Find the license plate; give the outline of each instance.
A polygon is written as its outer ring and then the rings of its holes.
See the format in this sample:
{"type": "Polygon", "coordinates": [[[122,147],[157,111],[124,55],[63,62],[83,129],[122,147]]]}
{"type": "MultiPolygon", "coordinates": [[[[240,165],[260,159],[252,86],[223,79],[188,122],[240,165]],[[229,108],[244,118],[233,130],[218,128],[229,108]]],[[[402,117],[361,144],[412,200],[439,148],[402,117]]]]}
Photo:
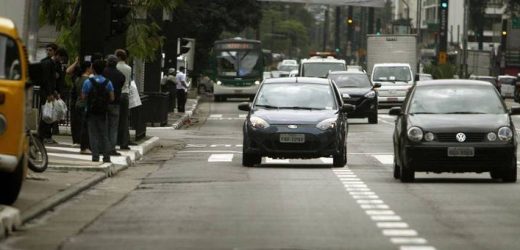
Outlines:
{"type": "Polygon", "coordinates": [[[242,90],[234,90],[234,93],[242,93],[242,90]]]}
{"type": "Polygon", "coordinates": [[[449,157],[474,157],[474,148],[472,147],[448,147],[447,153],[449,157]]]}
{"type": "Polygon", "coordinates": [[[280,142],[283,143],[305,143],[305,135],[303,134],[280,134],[280,142]]]}

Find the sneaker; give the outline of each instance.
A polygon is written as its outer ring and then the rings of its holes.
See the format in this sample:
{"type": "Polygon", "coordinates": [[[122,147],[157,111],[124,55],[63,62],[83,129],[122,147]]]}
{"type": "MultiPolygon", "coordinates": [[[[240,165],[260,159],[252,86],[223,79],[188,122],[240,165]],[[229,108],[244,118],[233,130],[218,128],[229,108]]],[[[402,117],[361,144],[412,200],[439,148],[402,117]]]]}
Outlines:
{"type": "Polygon", "coordinates": [[[91,154],[91,151],[88,149],[82,149],[84,150],[80,150],[80,154],[91,154]]]}
{"type": "Polygon", "coordinates": [[[111,163],[111,162],[110,158],[108,158],[104,157],[103,160],[104,163],[111,163]]]}
{"type": "Polygon", "coordinates": [[[57,142],[51,138],[45,138],[43,142],[45,143],[43,144],[57,144],[57,142]]]}
{"type": "Polygon", "coordinates": [[[99,162],[99,157],[92,157],[92,161],[95,162],[99,162]]]}

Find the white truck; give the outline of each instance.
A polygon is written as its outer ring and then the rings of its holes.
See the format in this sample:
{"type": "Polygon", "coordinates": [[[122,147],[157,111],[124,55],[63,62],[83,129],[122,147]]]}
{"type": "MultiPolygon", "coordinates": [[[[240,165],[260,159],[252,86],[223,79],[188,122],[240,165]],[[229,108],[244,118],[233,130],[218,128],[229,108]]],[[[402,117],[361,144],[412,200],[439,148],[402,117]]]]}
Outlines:
{"type": "Polygon", "coordinates": [[[417,40],[415,35],[367,35],[367,70],[372,83],[380,83],[382,87],[377,89],[378,95],[378,103],[379,107],[398,105],[402,103],[409,88],[413,85],[415,77],[417,73],[417,40]]]}

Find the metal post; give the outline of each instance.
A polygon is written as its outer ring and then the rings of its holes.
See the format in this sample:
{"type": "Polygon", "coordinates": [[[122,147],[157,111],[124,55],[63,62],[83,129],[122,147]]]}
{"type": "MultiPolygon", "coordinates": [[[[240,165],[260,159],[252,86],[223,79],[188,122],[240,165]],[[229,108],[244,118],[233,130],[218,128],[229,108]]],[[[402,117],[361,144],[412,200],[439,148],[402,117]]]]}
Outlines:
{"type": "MultiPolygon", "coordinates": [[[[341,33],[340,28],[341,20],[340,22],[341,16],[341,7],[339,6],[337,6],[335,10],[336,17],[335,18],[335,39],[334,43],[335,45],[335,49],[337,49],[341,47],[341,43],[340,34],[341,33]]],[[[338,56],[340,56],[339,54],[338,56]]]]}
{"type": "Polygon", "coordinates": [[[422,9],[422,0],[417,0],[417,5],[416,24],[416,30],[417,42],[418,46],[417,47],[417,53],[419,60],[418,60],[416,72],[420,73],[421,71],[421,59],[422,39],[421,34],[422,36],[421,29],[422,9]]]}
{"type": "Polygon", "coordinates": [[[467,76],[467,55],[468,29],[468,17],[469,15],[468,0],[464,0],[464,12],[463,33],[463,45],[462,58],[462,62],[460,74],[459,78],[466,78],[467,76]]]}
{"type": "Polygon", "coordinates": [[[325,12],[324,28],[323,37],[323,50],[321,51],[326,51],[327,46],[328,42],[328,38],[329,32],[328,33],[329,25],[329,7],[327,4],[325,12]]]}

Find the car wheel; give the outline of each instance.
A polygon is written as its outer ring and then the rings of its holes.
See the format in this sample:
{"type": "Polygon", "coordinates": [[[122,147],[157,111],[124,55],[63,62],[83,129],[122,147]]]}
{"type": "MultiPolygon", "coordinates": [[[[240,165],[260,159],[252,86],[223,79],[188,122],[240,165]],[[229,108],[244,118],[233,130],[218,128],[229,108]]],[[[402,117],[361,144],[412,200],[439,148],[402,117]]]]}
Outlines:
{"type": "Polygon", "coordinates": [[[214,96],[215,103],[216,102],[222,102],[224,99],[224,97],[219,95],[218,96],[214,96]]]}
{"type": "Polygon", "coordinates": [[[247,136],[244,136],[243,143],[243,144],[242,165],[246,167],[252,167],[256,164],[260,164],[261,162],[261,155],[256,154],[247,152],[249,147],[249,143],[246,137],[247,136]]]}
{"type": "Polygon", "coordinates": [[[343,146],[338,154],[333,156],[333,167],[343,167],[346,165],[347,161],[346,151],[346,147],[344,144],[343,146]]]}
{"type": "Polygon", "coordinates": [[[414,170],[410,168],[406,168],[402,166],[400,166],[400,176],[401,182],[405,183],[412,182],[414,181],[415,177],[415,172],[414,170]]]}
{"type": "Polygon", "coordinates": [[[377,110],[376,112],[370,113],[368,117],[368,120],[369,124],[377,124],[378,122],[378,115],[377,110]]]}
{"type": "Polygon", "coordinates": [[[490,171],[490,177],[493,179],[500,179],[501,177],[500,170],[496,169],[494,169],[490,171]]]}
{"type": "Polygon", "coordinates": [[[16,200],[20,192],[24,176],[24,169],[27,162],[24,155],[20,160],[14,172],[10,173],[0,172],[0,204],[4,204],[9,205],[13,204],[16,200]]]}
{"type": "Polygon", "coordinates": [[[517,168],[516,157],[513,157],[513,162],[512,160],[511,166],[506,166],[502,171],[502,178],[503,182],[507,182],[512,183],[517,181],[517,168]]]}
{"type": "Polygon", "coordinates": [[[394,156],[394,161],[393,166],[394,164],[393,175],[394,179],[400,179],[400,167],[397,163],[395,158],[394,156]]]}

